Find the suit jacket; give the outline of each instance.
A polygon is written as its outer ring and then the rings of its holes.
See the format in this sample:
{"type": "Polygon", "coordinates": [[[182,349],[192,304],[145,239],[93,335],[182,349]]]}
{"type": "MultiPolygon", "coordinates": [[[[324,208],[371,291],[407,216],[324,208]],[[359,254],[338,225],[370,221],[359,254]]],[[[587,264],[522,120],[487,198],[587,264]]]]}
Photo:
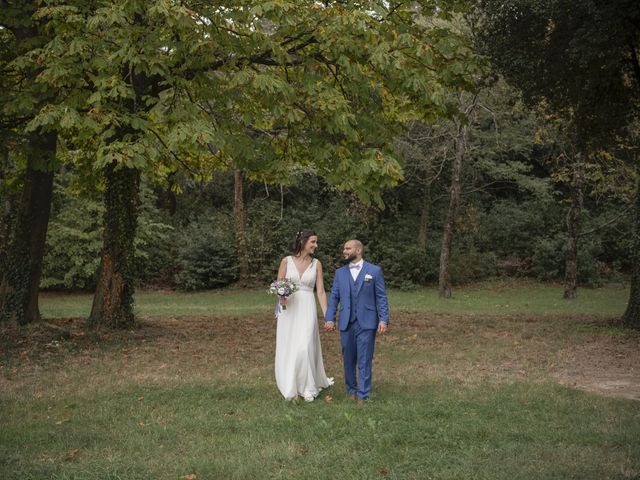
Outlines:
{"type": "Polygon", "coordinates": [[[336,270],[334,281],[329,298],[327,311],[325,317],[325,322],[335,322],[338,306],[340,304],[340,310],[338,326],[341,331],[347,330],[351,313],[355,309],[356,318],[362,328],[367,329],[376,329],[379,322],[389,323],[389,313],[388,304],[382,269],[376,265],[364,261],[354,285],[348,264],[336,270]],[[355,289],[355,305],[351,305],[351,289],[355,289]]]}

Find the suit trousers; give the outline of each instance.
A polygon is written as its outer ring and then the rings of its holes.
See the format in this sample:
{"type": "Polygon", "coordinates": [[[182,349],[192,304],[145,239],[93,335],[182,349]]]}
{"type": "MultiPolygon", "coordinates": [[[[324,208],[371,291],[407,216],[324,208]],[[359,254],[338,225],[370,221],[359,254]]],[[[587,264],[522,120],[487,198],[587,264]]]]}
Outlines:
{"type": "Polygon", "coordinates": [[[348,395],[354,395],[359,399],[368,399],[371,391],[372,369],[372,363],[374,351],[376,333],[376,329],[363,329],[360,325],[356,318],[354,321],[350,322],[346,330],[341,331],[341,342],[343,357],[344,371],[346,387],[348,395]]]}

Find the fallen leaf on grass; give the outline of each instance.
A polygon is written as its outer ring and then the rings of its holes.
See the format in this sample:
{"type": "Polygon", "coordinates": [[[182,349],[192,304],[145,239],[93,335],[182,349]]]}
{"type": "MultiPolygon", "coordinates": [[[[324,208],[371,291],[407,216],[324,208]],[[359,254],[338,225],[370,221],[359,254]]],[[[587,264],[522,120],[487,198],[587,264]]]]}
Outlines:
{"type": "Polygon", "coordinates": [[[324,397],[324,401],[327,403],[332,403],[333,401],[333,397],[331,395],[327,395],[324,397]]]}
{"type": "Polygon", "coordinates": [[[184,475],[183,480],[197,480],[197,475],[195,474],[189,474],[185,476],[184,475]]]}
{"type": "Polygon", "coordinates": [[[80,453],[80,449],[78,448],[71,451],[67,452],[67,460],[72,460],[80,453]]]}
{"type": "Polygon", "coordinates": [[[160,365],[159,368],[160,369],[164,369],[168,367],[169,366],[165,363],[164,363],[160,365]]]}

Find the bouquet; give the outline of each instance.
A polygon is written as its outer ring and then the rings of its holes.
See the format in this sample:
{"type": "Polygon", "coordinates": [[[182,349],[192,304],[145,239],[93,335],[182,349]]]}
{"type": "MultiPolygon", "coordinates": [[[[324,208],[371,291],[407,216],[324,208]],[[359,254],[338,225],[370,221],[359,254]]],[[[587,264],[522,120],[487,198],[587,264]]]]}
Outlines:
{"type": "Polygon", "coordinates": [[[292,282],[288,279],[284,279],[282,280],[277,280],[271,283],[268,293],[273,295],[277,295],[278,299],[276,306],[275,312],[276,318],[281,310],[286,310],[286,299],[293,293],[298,290],[298,286],[292,282]]]}

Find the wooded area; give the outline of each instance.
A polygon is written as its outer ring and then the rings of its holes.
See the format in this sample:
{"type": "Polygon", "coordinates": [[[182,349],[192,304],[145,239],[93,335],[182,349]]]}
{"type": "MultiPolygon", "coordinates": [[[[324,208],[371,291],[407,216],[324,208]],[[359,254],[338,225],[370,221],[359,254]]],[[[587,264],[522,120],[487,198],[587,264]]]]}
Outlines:
{"type": "Polygon", "coordinates": [[[237,283],[244,286],[266,285],[298,229],[315,228],[328,281],[339,263],[343,241],[354,236],[365,242],[367,258],[383,267],[388,284],[402,289],[437,283],[441,297],[450,297],[458,284],[499,276],[562,280],[567,301],[579,295],[578,287],[628,280],[632,288],[623,324],[640,329],[640,197],[637,193],[640,80],[640,3],[630,0],[571,2],[567,0],[451,1],[229,1],[53,1],[0,3],[0,215],[0,321],[37,322],[39,289],[95,291],[89,324],[120,328],[133,324],[134,288],[211,289],[237,283]]]}

